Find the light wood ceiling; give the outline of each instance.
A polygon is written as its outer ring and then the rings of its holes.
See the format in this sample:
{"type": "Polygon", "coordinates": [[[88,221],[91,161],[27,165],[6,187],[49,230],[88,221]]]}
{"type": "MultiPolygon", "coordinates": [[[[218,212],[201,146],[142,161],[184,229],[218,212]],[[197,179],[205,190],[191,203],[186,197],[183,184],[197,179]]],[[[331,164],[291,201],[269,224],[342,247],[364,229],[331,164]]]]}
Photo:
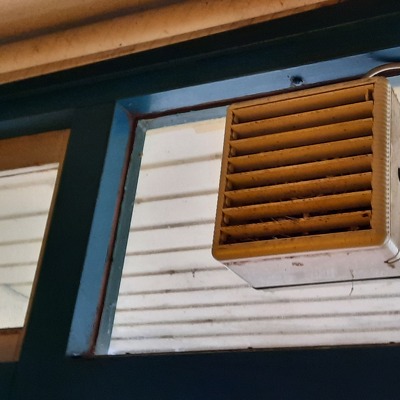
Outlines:
{"type": "Polygon", "coordinates": [[[202,0],[12,0],[0,0],[0,83],[23,79],[91,63],[209,35],[285,16],[339,3],[344,0],[220,0],[216,1],[202,0]]]}
{"type": "Polygon", "coordinates": [[[100,21],[113,17],[117,17],[156,8],[164,7],[174,3],[178,3],[179,0],[72,0],[65,1],[54,0],[0,0],[1,17],[0,28],[0,43],[3,43],[40,35],[100,21]]]}

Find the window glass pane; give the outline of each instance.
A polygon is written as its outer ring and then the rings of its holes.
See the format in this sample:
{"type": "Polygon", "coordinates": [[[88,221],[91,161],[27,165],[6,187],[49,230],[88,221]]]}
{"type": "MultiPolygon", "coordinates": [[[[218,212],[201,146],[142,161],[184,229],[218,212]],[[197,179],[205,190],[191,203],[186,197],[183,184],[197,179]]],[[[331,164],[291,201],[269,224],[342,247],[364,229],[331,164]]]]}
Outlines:
{"type": "Polygon", "coordinates": [[[23,326],[39,255],[57,174],[58,164],[49,164],[44,166],[2,171],[0,173],[0,275],[0,329],[5,328],[21,327],[23,326]]]}
{"type": "Polygon", "coordinates": [[[109,354],[174,352],[179,351],[201,351],[239,349],[370,344],[400,342],[400,321],[396,316],[400,311],[400,279],[364,282],[255,290],[213,258],[211,252],[225,119],[218,119],[147,130],[126,253],[109,354]]]}
{"type": "Polygon", "coordinates": [[[0,361],[11,361],[17,359],[23,333],[23,328],[34,286],[35,277],[40,260],[40,256],[45,235],[46,227],[58,174],[64,157],[68,136],[68,131],[55,131],[34,135],[0,140],[0,361]]]}

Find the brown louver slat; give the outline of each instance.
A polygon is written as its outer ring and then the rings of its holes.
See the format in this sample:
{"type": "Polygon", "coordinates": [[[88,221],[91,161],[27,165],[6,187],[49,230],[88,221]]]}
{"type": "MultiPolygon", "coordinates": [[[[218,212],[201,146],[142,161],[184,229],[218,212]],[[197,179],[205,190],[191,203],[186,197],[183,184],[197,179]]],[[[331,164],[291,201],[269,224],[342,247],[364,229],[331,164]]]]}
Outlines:
{"type": "Polygon", "coordinates": [[[272,201],[285,200],[297,198],[303,198],[328,194],[343,193],[360,190],[371,189],[371,173],[356,174],[306,181],[297,182],[277,185],[265,186],[254,188],[229,191],[225,192],[225,197],[231,205],[242,205],[262,203],[266,203],[272,201]]]}
{"type": "Polygon", "coordinates": [[[298,219],[284,218],[274,221],[262,223],[241,225],[222,227],[220,230],[228,236],[227,242],[230,238],[237,239],[246,239],[271,237],[280,236],[284,237],[300,233],[308,233],[314,231],[320,231],[333,230],[342,228],[351,229],[357,229],[365,226],[369,227],[371,211],[358,211],[353,212],[313,217],[299,218],[298,219]]]}
{"type": "Polygon", "coordinates": [[[265,168],[271,168],[279,166],[298,164],[320,160],[338,158],[363,154],[371,154],[372,139],[371,135],[366,137],[358,138],[315,145],[297,147],[268,152],[263,152],[246,156],[232,157],[228,157],[229,169],[233,172],[248,171],[265,168]]]}
{"type": "Polygon", "coordinates": [[[349,104],[362,102],[370,100],[373,89],[373,84],[337,90],[309,95],[301,95],[290,98],[288,95],[285,99],[276,101],[267,98],[265,102],[255,105],[239,107],[234,110],[235,124],[240,123],[275,117],[297,113],[307,112],[306,111],[338,106],[345,104],[349,104]]]}
{"type": "Polygon", "coordinates": [[[266,185],[285,183],[325,177],[331,175],[345,175],[355,173],[366,172],[371,171],[372,154],[356,156],[306,163],[253,171],[230,174],[227,175],[228,182],[232,184],[232,188],[248,188],[266,185]]]}
{"type": "Polygon", "coordinates": [[[372,117],[360,120],[343,122],[329,125],[312,127],[301,130],[278,133],[242,139],[231,141],[230,145],[232,150],[236,156],[275,150],[279,150],[288,148],[320,143],[325,143],[340,140],[372,135],[372,117]]]}
{"type": "Polygon", "coordinates": [[[367,118],[371,116],[373,105],[372,101],[347,105],[309,111],[303,113],[287,115],[279,117],[248,122],[231,126],[236,138],[242,138],[258,136],[273,133],[284,132],[294,130],[343,122],[367,118]]]}
{"type": "Polygon", "coordinates": [[[223,213],[232,225],[236,223],[243,223],[247,221],[251,221],[263,219],[268,219],[287,216],[300,215],[307,213],[326,213],[338,210],[350,209],[360,207],[368,208],[371,203],[372,191],[365,191],[346,193],[335,195],[331,195],[286,201],[276,202],[238,207],[224,208],[223,213]]]}

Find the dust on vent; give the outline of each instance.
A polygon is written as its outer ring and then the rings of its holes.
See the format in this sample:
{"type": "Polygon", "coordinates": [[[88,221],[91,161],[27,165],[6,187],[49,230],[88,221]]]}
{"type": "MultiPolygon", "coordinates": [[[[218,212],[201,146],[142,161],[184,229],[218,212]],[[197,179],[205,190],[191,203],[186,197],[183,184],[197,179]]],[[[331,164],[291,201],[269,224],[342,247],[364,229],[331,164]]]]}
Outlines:
{"type": "Polygon", "coordinates": [[[128,241],[109,354],[209,351],[256,348],[269,348],[386,343],[400,341],[400,280],[375,282],[347,283],[322,288],[317,286],[260,291],[255,290],[213,258],[211,252],[225,120],[224,118],[182,124],[147,130],[128,241]]]}

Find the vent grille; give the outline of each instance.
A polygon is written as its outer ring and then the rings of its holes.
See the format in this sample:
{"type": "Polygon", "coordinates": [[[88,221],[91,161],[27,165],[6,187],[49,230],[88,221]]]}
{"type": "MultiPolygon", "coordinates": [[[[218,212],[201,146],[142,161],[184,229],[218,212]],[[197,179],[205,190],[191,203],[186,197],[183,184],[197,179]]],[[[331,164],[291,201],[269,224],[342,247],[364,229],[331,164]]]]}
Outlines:
{"type": "Polygon", "coordinates": [[[374,99],[379,79],[327,86],[323,88],[306,90],[233,105],[228,112],[213,252],[217,259],[244,258],[250,255],[257,256],[318,250],[339,247],[351,236],[358,246],[372,244],[374,231],[373,226],[374,199],[373,190],[374,159],[386,160],[385,144],[375,146],[376,136],[376,111],[374,107],[374,99]]]}

